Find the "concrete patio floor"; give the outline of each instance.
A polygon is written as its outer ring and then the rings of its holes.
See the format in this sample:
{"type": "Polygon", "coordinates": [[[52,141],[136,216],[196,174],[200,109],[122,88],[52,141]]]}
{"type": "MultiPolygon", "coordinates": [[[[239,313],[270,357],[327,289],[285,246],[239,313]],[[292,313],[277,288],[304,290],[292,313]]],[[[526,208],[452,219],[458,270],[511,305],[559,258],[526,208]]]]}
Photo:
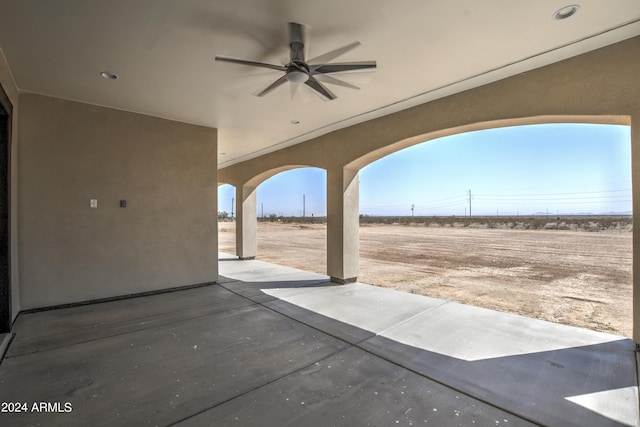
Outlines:
{"type": "Polygon", "coordinates": [[[258,261],[240,261],[228,255],[221,260],[219,283],[156,295],[20,315],[15,326],[15,336],[0,367],[0,402],[28,403],[27,413],[0,413],[0,425],[93,426],[105,425],[252,426],[530,426],[639,426],[637,357],[633,341],[626,338],[356,283],[342,286],[331,284],[325,276],[258,261]],[[33,402],[60,402],[55,412],[33,412],[33,402]]]}

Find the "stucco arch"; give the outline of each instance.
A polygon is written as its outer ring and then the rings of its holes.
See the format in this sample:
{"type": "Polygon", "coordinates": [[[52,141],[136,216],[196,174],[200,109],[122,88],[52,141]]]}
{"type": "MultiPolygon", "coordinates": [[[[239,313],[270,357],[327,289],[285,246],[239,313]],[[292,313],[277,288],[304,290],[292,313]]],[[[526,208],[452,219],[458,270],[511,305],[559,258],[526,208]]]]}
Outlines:
{"type": "Polygon", "coordinates": [[[283,172],[296,169],[302,168],[313,167],[317,166],[303,165],[286,165],[280,167],[261,172],[248,180],[244,185],[256,188],[261,184],[270,178],[283,172]]]}
{"type": "Polygon", "coordinates": [[[278,161],[273,163],[261,164],[259,168],[238,168],[230,167],[218,170],[218,182],[226,183],[237,187],[246,186],[256,188],[263,182],[272,177],[282,172],[295,169],[308,167],[323,168],[318,165],[303,161],[295,162],[284,162],[278,161]]]}
{"type": "Polygon", "coordinates": [[[236,218],[237,222],[236,231],[236,253],[240,259],[252,259],[256,257],[257,253],[257,187],[266,180],[280,173],[290,170],[308,167],[317,167],[304,164],[289,164],[271,168],[264,168],[256,170],[240,170],[235,174],[229,173],[221,177],[220,173],[218,181],[224,181],[235,187],[236,191],[236,218]]]}
{"type": "Polygon", "coordinates": [[[389,144],[383,147],[374,150],[352,161],[344,167],[347,169],[358,170],[386,156],[407,148],[443,137],[481,130],[486,130],[507,127],[541,124],[566,123],[601,124],[616,125],[631,125],[631,120],[630,116],[612,116],[608,115],[596,116],[560,115],[542,116],[499,119],[475,123],[464,124],[453,128],[443,129],[420,135],[412,136],[389,144]]]}

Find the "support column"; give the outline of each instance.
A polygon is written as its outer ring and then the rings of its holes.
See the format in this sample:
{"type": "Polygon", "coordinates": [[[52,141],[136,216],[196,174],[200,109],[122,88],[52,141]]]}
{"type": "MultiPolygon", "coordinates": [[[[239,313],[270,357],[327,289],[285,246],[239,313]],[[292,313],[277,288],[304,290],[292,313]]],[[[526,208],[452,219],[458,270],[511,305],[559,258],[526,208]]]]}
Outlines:
{"type": "Polygon", "coordinates": [[[257,252],[257,235],[256,188],[247,186],[236,186],[236,255],[242,260],[255,259],[257,252]]]}
{"type": "Polygon", "coordinates": [[[327,274],[331,277],[331,281],[342,284],[355,282],[359,273],[359,170],[340,169],[327,171],[327,274]]]}
{"type": "Polygon", "coordinates": [[[636,348],[640,350],[640,112],[632,116],[631,121],[631,161],[632,183],[633,215],[633,340],[636,344],[636,348]]]}

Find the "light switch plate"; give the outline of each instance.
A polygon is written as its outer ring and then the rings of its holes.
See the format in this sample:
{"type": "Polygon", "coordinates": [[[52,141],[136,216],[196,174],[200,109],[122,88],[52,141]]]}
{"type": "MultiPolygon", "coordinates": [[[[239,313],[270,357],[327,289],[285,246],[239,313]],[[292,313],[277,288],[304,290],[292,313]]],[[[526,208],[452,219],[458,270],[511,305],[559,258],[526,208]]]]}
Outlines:
{"type": "Polygon", "coordinates": [[[90,207],[93,208],[97,208],[98,204],[98,203],[97,199],[90,199],[90,207]]]}

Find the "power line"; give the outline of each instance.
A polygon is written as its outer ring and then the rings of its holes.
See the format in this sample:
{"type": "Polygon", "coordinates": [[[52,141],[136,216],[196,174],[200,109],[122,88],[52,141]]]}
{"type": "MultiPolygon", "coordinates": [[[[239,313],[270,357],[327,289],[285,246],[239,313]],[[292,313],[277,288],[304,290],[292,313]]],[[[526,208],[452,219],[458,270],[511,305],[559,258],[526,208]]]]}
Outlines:
{"type": "MultiPolygon", "coordinates": [[[[427,208],[435,205],[438,206],[447,206],[456,205],[462,203],[466,200],[465,196],[461,195],[457,195],[440,199],[431,200],[425,203],[428,204],[415,205],[415,209],[423,208],[427,208]],[[439,203],[441,202],[450,201],[455,199],[459,200],[457,202],[447,203],[439,203]]],[[[400,208],[398,209],[406,208],[406,204],[389,204],[385,205],[361,205],[361,207],[372,208],[400,208]]]]}
{"type": "Polygon", "coordinates": [[[482,196],[501,197],[507,197],[530,196],[560,196],[569,195],[592,194],[602,193],[623,192],[631,192],[633,189],[619,189],[615,190],[605,190],[597,191],[579,192],[557,193],[542,193],[520,194],[509,194],[503,195],[489,194],[485,194],[482,196]]]}

